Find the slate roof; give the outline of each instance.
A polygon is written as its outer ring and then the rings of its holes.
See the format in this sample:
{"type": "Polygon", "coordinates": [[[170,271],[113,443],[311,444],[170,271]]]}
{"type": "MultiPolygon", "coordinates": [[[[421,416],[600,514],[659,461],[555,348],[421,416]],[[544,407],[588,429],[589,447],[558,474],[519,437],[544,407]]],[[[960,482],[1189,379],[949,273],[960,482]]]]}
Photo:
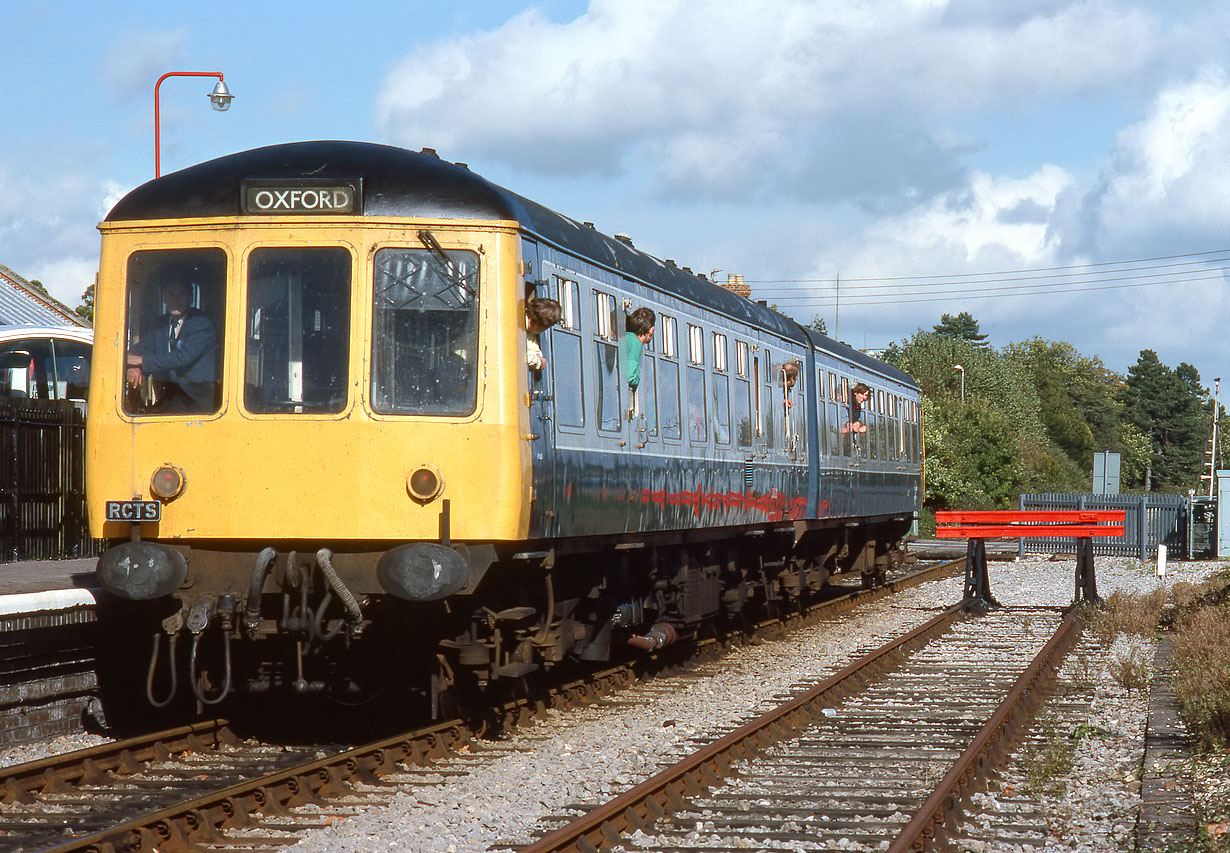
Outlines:
{"type": "Polygon", "coordinates": [[[73,310],[49,295],[39,290],[21,276],[0,263],[0,326],[16,325],[71,326],[89,327],[88,323],[73,310]]]}

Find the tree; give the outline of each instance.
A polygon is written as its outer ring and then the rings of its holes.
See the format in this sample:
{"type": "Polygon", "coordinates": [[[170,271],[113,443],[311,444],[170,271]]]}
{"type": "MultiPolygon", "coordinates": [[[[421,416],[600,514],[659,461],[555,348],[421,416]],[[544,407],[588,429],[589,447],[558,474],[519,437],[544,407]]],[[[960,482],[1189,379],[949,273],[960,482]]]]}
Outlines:
{"type": "Polygon", "coordinates": [[[826,321],[819,315],[813,315],[812,321],[809,325],[810,328],[822,334],[827,334],[826,321]]]}
{"type": "Polygon", "coordinates": [[[1122,377],[1109,370],[1097,357],[1084,357],[1068,343],[1047,341],[1037,337],[1028,341],[1010,344],[1004,353],[1018,363],[1032,380],[1039,397],[1040,413],[1049,438],[1082,472],[1090,472],[1094,453],[1102,450],[1121,453],[1125,479],[1133,471],[1144,472],[1145,460],[1133,455],[1135,444],[1125,437],[1122,402],[1117,398],[1123,383],[1122,377]]]}
{"type": "Polygon", "coordinates": [[[1060,470],[1065,482],[1072,479],[1075,469],[1049,442],[1038,414],[1039,404],[1031,383],[1018,366],[991,348],[968,339],[950,337],[934,332],[919,331],[914,337],[890,346],[882,357],[915,378],[924,396],[924,426],[927,450],[927,503],[932,507],[1007,508],[1019,490],[1047,491],[1060,470]],[[966,402],[961,403],[961,375],[953,366],[961,363],[966,379],[966,402]]]}
{"type": "Polygon", "coordinates": [[[1131,367],[1119,397],[1124,407],[1124,419],[1138,429],[1148,442],[1150,469],[1139,484],[1146,489],[1181,493],[1198,485],[1210,414],[1204,390],[1200,387],[1198,371],[1190,364],[1182,363],[1174,371],[1162,363],[1153,350],[1141,350],[1136,363],[1131,367]]]}
{"type": "Polygon", "coordinates": [[[95,284],[90,284],[82,295],[82,303],[75,309],[77,314],[89,321],[92,326],[94,319],[95,284]]]}
{"type": "Polygon", "coordinates": [[[45,294],[49,295],[48,291],[44,284],[38,279],[33,279],[28,282],[36,289],[36,290],[45,294]]]}
{"type": "Polygon", "coordinates": [[[934,332],[942,336],[969,341],[980,346],[986,346],[987,335],[979,333],[979,324],[969,312],[961,312],[955,316],[948,314],[942,314],[940,323],[933,327],[934,332]]]}

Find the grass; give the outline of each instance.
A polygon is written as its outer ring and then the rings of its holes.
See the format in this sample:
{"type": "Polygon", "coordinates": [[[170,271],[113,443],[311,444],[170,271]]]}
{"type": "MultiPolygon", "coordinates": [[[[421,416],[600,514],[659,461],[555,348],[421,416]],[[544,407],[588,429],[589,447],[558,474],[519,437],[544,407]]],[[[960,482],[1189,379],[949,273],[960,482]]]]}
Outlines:
{"type": "Polygon", "coordinates": [[[1040,738],[1026,747],[1022,764],[1026,769],[1025,790],[1035,795],[1058,796],[1062,794],[1066,778],[1074,768],[1077,748],[1084,732],[1074,731],[1070,734],[1059,732],[1049,723],[1042,731],[1040,738]]]}

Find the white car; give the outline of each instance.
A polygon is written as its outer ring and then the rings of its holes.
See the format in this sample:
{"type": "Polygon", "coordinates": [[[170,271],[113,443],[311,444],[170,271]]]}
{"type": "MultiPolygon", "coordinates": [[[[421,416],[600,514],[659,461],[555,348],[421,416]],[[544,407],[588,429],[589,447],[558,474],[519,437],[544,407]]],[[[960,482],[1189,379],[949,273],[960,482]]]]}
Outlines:
{"type": "Polygon", "coordinates": [[[84,403],[87,397],[94,330],[85,327],[13,325],[0,327],[0,399],[68,399],[84,403]]]}

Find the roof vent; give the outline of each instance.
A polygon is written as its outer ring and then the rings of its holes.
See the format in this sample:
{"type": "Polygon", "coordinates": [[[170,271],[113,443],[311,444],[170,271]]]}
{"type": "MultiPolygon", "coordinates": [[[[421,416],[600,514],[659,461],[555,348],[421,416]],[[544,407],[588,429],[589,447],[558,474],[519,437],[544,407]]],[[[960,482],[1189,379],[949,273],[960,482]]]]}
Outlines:
{"type": "Polygon", "coordinates": [[[469,169],[468,164],[463,162],[458,162],[454,164],[459,167],[468,171],[469,169]]]}
{"type": "Polygon", "coordinates": [[[634,247],[633,242],[629,235],[617,233],[614,236],[615,239],[626,245],[630,247],[634,247]]]}
{"type": "Polygon", "coordinates": [[[676,267],[676,262],[672,259],[667,258],[664,263],[668,266],[672,267],[676,267]]]}
{"type": "Polygon", "coordinates": [[[439,158],[437,151],[433,148],[423,147],[420,153],[431,157],[439,158]]]}
{"type": "Polygon", "coordinates": [[[685,272],[689,274],[693,274],[693,270],[689,267],[685,266],[681,268],[685,272]]]}
{"type": "Polygon", "coordinates": [[[588,228],[592,230],[595,230],[595,224],[592,222],[587,221],[582,223],[584,224],[583,225],[588,228]]]}

